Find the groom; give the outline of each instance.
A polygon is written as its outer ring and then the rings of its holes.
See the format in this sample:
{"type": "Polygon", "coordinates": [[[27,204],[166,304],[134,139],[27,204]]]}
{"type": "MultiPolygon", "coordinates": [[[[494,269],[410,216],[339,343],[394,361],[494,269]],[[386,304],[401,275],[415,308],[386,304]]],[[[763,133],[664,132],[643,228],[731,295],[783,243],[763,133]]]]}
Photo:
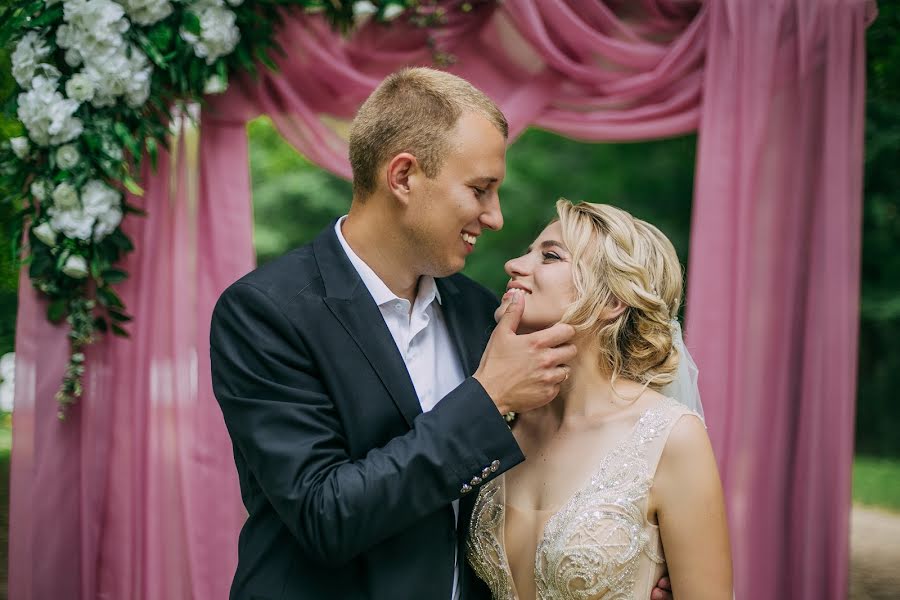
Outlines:
{"type": "Polygon", "coordinates": [[[572,327],[560,324],[539,333],[517,336],[515,331],[524,306],[521,298],[507,297],[507,311],[495,329],[492,315],[498,303],[491,293],[458,273],[484,230],[498,230],[503,225],[497,191],[505,175],[506,118],[485,95],[461,79],[436,70],[406,69],[387,78],[361,107],[351,127],[350,148],[354,194],[350,212],[310,243],[248,274],[225,291],[214,310],[211,332],[212,382],[230,434],[248,518],[239,537],[239,560],[230,595],[232,600],[369,599],[477,600],[490,595],[467,567],[462,545],[477,488],[524,459],[502,415],[529,410],[551,401],[575,356],[572,327]]]}

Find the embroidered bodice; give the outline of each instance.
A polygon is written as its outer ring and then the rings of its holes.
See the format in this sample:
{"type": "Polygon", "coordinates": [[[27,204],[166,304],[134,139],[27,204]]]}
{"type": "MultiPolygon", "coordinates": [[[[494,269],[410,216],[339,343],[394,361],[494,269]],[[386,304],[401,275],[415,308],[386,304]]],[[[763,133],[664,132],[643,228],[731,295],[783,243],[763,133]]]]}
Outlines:
{"type": "MultiPolygon", "coordinates": [[[[666,399],[641,414],[629,433],[611,449],[593,469],[593,476],[564,503],[555,510],[532,510],[529,518],[543,524],[542,534],[538,537],[534,561],[534,595],[541,600],[645,600],[664,570],[664,559],[658,527],[648,520],[648,499],[657,465],[669,432],[681,416],[694,413],[673,400],[666,399]]],[[[467,543],[468,560],[477,574],[488,584],[495,600],[514,600],[519,598],[506,550],[508,511],[523,511],[506,504],[505,475],[491,481],[481,489],[474,508],[467,543]]],[[[531,590],[520,591],[523,600],[531,597],[531,590]]]]}

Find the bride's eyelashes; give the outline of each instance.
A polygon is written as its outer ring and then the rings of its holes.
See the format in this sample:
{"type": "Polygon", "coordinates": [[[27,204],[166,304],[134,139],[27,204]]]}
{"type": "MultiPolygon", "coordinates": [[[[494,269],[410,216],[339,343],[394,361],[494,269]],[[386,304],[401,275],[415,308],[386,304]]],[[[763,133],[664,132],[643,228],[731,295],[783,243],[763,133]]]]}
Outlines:
{"type": "Polygon", "coordinates": [[[553,252],[543,252],[543,257],[545,261],[550,260],[562,260],[560,256],[553,252]]]}

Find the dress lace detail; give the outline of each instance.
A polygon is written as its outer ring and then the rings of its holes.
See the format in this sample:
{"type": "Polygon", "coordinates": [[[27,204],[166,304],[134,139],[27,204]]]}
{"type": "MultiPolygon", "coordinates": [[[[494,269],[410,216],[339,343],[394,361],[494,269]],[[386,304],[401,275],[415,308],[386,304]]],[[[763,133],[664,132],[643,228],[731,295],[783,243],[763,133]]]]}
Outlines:
{"type": "MultiPolygon", "coordinates": [[[[545,600],[630,600],[634,598],[636,580],[643,559],[661,565],[665,560],[658,551],[658,532],[647,522],[646,507],[658,456],[648,457],[649,446],[671,427],[680,415],[692,413],[677,402],[668,399],[659,405],[644,412],[628,436],[606,455],[588,484],[579,490],[547,521],[537,547],[534,570],[537,598],[545,600]]],[[[490,587],[493,597],[498,600],[515,600],[514,585],[502,542],[504,535],[504,491],[502,487],[505,478],[500,477],[481,490],[474,509],[467,548],[470,562],[476,572],[490,587]]]]}
{"type": "Polygon", "coordinates": [[[495,599],[514,600],[513,584],[503,545],[504,505],[502,499],[496,499],[500,491],[502,476],[487,483],[480,491],[473,510],[467,543],[468,559],[470,564],[479,577],[487,583],[495,599]]]}

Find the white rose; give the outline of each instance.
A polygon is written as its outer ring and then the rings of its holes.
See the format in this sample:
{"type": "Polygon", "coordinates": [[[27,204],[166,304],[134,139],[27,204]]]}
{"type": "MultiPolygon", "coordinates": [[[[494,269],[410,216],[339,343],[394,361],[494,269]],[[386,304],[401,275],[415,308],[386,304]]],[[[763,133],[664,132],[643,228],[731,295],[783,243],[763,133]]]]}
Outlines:
{"type": "Polygon", "coordinates": [[[67,49],[66,62],[74,68],[83,62],[87,64],[102,64],[124,44],[123,34],[128,30],[129,24],[122,6],[110,0],[70,0],[64,3],[64,16],[65,24],[58,27],[56,37],[57,43],[62,49],[67,49]]]}
{"type": "Polygon", "coordinates": [[[89,180],[81,190],[81,203],[82,209],[86,215],[93,217],[98,217],[108,212],[113,209],[118,209],[121,203],[121,194],[100,180],[89,180]]]}
{"type": "Polygon", "coordinates": [[[136,47],[126,45],[119,48],[102,62],[92,62],[86,65],[83,73],[91,82],[96,92],[91,101],[92,105],[99,108],[114,105],[119,97],[124,95],[128,105],[135,109],[142,106],[149,96],[152,73],[152,65],[143,52],[136,47]]]}
{"type": "Polygon", "coordinates": [[[236,18],[234,13],[218,3],[201,3],[191,9],[199,16],[201,30],[199,36],[182,28],[179,33],[183,39],[192,45],[196,56],[206,59],[207,64],[212,64],[220,57],[232,52],[240,39],[240,32],[235,22],[236,18]]]}
{"type": "Polygon", "coordinates": [[[70,141],[82,133],[83,127],[82,121],[73,115],[79,109],[79,103],[73,100],[64,98],[57,90],[57,80],[40,75],[33,78],[31,89],[26,92],[19,94],[17,114],[20,120],[25,126],[32,141],[41,146],[56,145],[70,141]]]}
{"type": "Polygon", "coordinates": [[[12,149],[16,156],[21,159],[26,159],[30,150],[30,145],[28,139],[25,137],[16,137],[9,140],[12,149]]]}
{"type": "Polygon", "coordinates": [[[121,145],[110,137],[104,136],[101,141],[101,150],[109,157],[114,160],[121,161],[123,158],[123,151],[121,145]]]}
{"type": "Polygon", "coordinates": [[[75,208],[67,210],[61,210],[54,206],[48,209],[48,213],[51,217],[51,226],[57,231],[72,239],[89,240],[91,236],[95,222],[95,218],[91,215],[87,215],[79,208],[75,208]]]}
{"type": "Polygon", "coordinates": [[[51,226],[49,222],[44,222],[33,229],[33,233],[38,239],[49,247],[53,247],[56,245],[57,233],[51,226]]]}
{"type": "Polygon", "coordinates": [[[54,206],[61,210],[67,210],[78,207],[78,194],[76,188],[67,182],[63,182],[56,186],[52,194],[52,197],[54,201],[54,206]]]}
{"type": "Polygon", "coordinates": [[[353,15],[355,20],[364,20],[377,12],[377,7],[371,2],[367,0],[362,0],[353,3],[352,8],[353,15]]]}
{"type": "Polygon", "coordinates": [[[149,98],[152,72],[153,68],[145,54],[132,46],[129,62],[130,77],[125,82],[125,88],[124,92],[126,99],[126,103],[132,108],[137,108],[143,106],[149,98]]]}
{"type": "Polygon", "coordinates": [[[72,168],[77,165],[80,159],[80,153],[74,144],[66,144],[58,148],[56,152],[56,157],[57,165],[62,169],[67,170],[72,168]]]}
{"type": "Polygon", "coordinates": [[[384,10],[383,14],[383,18],[388,21],[394,19],[405,11],[405,9],[403,6],[395,4],[389,4],[384,10]]]}
{"type": "Polygon", "coordinates": [[[97,216],[96,222],[94,226],[94,233],[93,238],[95,242],[99,242],[111,233],[118,227],[122,220],[123,216],[121,209],[117,207],[113,207],[107,211],[97,216]]]}
{"type": "Polygon", "coordinates": [[[165,18],[171,14],[173,9],[171,3],[167,0],[121,0],[126,12],[133,22],[142,25],[151,25],[165,18]]]}
{"type": "Polygon", "coordinates": [[[86,277],[89,273],[87,263],[83,257],[76,255],[70,255],[61,270],[65,274],[75,279],[81,279],[86,277]]]}
{"type": "Polygon", "coordinates": [[[226,91],[228,84],[227,80],[217,75],[214,75],[208,78],[204,86],[204,94],[219,94],[226,91]]]}
{"type": "Polygon", "coordinates": [[[48,195],[48,189],[49,185],[46,180],[36,180],[32,182],[30,187],[30,191],[33,197],[40,201],[42,201],[46,199],[48,195]]]}
{"type": "Polygon", "coordinates": [[[28,88],[35,73],[36,68],[51,54],[51,50],[37,32],[29,31],[19,40],[11,57],[13,76],[22,88],[28,88]]]}
{"type": "Polygon", "coordinates": [[[91,79],[83,73],[77,73],[68,80],[65,85],[66,95],[70,98],[79,102],[85,102],[90,101],[93,97],[95,92],[95,88],[91,79]]]}

